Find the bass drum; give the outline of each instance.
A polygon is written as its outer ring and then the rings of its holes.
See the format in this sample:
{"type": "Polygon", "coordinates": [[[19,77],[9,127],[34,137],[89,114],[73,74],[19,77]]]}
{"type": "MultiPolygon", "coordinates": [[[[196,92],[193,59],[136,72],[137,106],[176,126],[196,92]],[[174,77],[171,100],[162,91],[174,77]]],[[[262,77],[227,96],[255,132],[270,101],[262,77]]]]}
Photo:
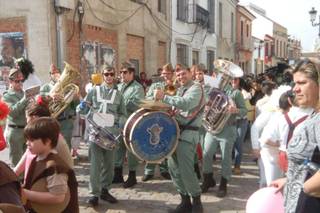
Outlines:
{"type": "Polygon", "coordinates": [[[171,117],[168,113],[160,111],[152,111],[142,108],[133,113],[128,119],[125,125],[124,130],[124,141],[127,149],[131,151],[135,156],[144,161],[154,163],[159,163],[174,152],[177,146],[180,133],[179,127],[177,121],[171,117]]]}

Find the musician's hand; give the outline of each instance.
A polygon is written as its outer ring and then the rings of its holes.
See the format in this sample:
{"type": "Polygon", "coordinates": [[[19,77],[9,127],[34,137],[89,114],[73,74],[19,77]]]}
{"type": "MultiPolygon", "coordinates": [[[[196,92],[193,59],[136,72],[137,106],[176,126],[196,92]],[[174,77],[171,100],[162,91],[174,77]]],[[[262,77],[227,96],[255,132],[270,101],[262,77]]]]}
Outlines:
{"type": "Polygon", "coordinates": [[[155,100],[163,100],[164,96],[165,96],[165,94],[163,90],[156,89],[155,91],[154,89],[154,96],[155,100]]]}
{"type": "Polygon", "coordinates": [[[54,102],[58,102],[63,100],[63,96],[62,95],[58,93],[54,93],[53,95],[52,93],[52,97],[54,102]]]}
{"type": "Polygon", "coordinates": [[[228,106],[228,112],[232,114],[236,114],[239,113],[239,110],[235,105],[231,104],[228,106]]]}

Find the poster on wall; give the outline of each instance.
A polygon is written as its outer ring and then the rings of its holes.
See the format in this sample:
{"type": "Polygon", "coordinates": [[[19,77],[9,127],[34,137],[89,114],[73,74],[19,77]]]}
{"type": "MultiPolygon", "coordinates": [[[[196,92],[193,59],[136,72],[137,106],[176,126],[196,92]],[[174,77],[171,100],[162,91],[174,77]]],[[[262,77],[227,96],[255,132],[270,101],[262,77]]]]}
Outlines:
{"type": "Polygon", "coordinates": [[[86,70],[88,75],[91,76],[92,73],[94,73],[100,69],[102,65],[106,64],[109,66],[115,66],[115,50],[109,46],[109,45],[97,42],[92,42],[88,41],[83,43],[82,47],[82,51],[83,55],[82,56],[85,62],[86,70]]]}
{"type": "Polygon", "coordinates": [[[21,32],[7,32],[3,33],[0,33],[0,94],[2,95],[4,91],[8,88],[9,83],[8,81],[8,77],[10,69],[14,66],[14,60],[21,57],[25,56],[25,50],[23,36],[24,34],[21,32]]]}
{"type": "Polygon", "coordinates": [[[114,49],[113,49],[109,46],[103,44],[101,45],[100,46],[100,64],[102,65],[106,65],[114,67],[115,65],[115,53],[114,49]]]}

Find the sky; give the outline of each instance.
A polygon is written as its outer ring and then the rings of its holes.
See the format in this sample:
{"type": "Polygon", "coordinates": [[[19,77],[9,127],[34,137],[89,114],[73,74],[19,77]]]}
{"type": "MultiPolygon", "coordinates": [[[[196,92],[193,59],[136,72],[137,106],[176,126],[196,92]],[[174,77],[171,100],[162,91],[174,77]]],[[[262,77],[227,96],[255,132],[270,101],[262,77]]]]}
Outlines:
{"type": "Polygon", "coordinates": [[[318,37],[319,31],[319,26],[313,27],[311,24],[309,12],[313,6],[318,11],[317,16],[316,22],[319,23],[320,7],[320,0],[240,0],[240,4],[243,5],[247,4],[249,2],[254,4],[266,10],[266,15],[274,21],[287,28],[288,34],[297,39],[301,40],[302,46],[302,52],[306,52],[313,51],[316,40],[320,41],[318,37]]]}

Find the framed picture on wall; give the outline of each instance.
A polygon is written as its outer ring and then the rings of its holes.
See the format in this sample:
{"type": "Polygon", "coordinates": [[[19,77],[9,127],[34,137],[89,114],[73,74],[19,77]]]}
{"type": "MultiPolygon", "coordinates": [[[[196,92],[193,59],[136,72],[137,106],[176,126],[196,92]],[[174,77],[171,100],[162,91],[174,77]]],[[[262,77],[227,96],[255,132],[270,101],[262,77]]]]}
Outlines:
{"type": "MultiPolygon", "coordinates": [[[[24,38],[23,40],[24,33],[20,32],[2,32],[4,33],[0,33],[0,77],[1,85],[5,85],[6,88],[8,88],[9,83],[8,79],[8,75],[11,68],[14,67],[14,63],[15,59],[23,57],[26,57],[25,53],[24,38]]],[[[4,88],[4,86],[1,87],[4,88]]]]}

